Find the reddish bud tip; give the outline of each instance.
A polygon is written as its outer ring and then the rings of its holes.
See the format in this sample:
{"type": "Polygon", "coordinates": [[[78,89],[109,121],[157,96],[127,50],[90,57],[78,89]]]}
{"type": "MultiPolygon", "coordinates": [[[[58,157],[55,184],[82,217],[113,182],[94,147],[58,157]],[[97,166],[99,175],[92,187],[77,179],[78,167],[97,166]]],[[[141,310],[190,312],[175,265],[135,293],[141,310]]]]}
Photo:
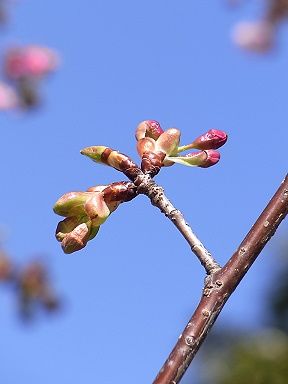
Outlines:
{"type": "Polygon", "coordinates": [[[146,137],[149,137],[155,140],[157,140],[159,136],[163,133],[163,130],[158,122],[154,120],[145,120],[139,124],[136,130],[135,136],[137,141],[146,137]]]}
{"type": "Polygon", "coordinates": [[[203,150],[217,149],[222,146],[226,143],[228,137],[226,133],[224,131],[213,129],[210,130],[196,139],[194,141],[192,144],[193,148],[203,150]]]}
{"type": "Polygon", "coordinates": [[[203,168],[206,168],[215,165],[220,159],[220,154],[218,151],[211,149],[210,150],[206,150],[204,151],[206,155],[206,160],[200,165],[199,166],[203,168]]]}

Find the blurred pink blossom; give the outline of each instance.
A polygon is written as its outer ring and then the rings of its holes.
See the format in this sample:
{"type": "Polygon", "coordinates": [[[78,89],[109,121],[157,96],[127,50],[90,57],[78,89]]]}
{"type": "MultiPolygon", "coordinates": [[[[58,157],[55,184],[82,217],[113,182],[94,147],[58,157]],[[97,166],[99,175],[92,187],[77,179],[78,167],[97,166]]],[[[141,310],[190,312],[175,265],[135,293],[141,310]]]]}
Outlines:
{"type": "Polygon", "coordinates": [[[12,109],[18,106],[19,103],[17,94],[15,90],[13,88],[6,84],[2,82],[0,82],[0,110],[7,110],[12,109]]]}
{"type": "Polygon", "coordinates": [[[274,25],[266,21],[261,21],[259,22],[244,22],[238,23],[235,27],[233,32],[232,37],[235,43],[242,48],[253,51],[258,52],[264,52],[268,51],[272,47],[274,40],[274,25]]]}
{"type": "Polygon", "coordinates": [[[18,79],[26,77],[41,77],[56,69],[59,61],[58,56],[54,51],[48,48],[34,45],[29,45],[31,46],[13,48],[8,51],[6,55],[4,64],[6,75],[11,79],[18,79]]]}

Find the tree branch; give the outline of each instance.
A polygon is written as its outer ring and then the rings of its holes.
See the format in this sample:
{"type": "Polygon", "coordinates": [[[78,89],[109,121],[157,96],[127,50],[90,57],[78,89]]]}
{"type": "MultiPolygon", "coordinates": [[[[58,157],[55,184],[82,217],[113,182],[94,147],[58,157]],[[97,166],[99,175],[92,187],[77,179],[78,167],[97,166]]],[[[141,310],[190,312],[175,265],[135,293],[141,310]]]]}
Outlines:
{"type": "Polygon", "coordinates": [[[283,219],[284,219],[288,212],[288,174],[277,191],[267,206],[257,220],[236,251],[229,260],[224,267],[206,278],[204,287],[202,297],[195,311],[176,344],[170,355],[154,381],[153,384],[175,384],[179,383],[182,377],[214,323],[226,302],[264,247],[273,235],[283,219]]]}
{"type": "Polygon", "coordinates": [[[209,275],[221,269],[219,265],[213,258],[209,251],[207,250],[194,233],[191,228],[185,220],[181,212],[175,208],[165,195],[163,188],[156,184],[149,175],[144,175],[138,177],[133,183],[138,187],[137,192],[140,194],[144,194],[150,198],[152,205],[153,205],[159,208],[161,212],[167,216],[178,229],[190,246],[192,251],[198,258],[205,269],[207,274],[209,275]]]}

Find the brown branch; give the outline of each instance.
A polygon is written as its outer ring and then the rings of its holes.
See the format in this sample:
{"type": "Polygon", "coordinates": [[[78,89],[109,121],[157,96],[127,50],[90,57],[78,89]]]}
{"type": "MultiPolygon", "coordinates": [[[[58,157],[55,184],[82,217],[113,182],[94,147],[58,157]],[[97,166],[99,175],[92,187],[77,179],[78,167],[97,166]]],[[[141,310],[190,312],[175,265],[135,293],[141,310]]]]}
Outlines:
{"type": "Polygon", "coordinates": [[[263,248],[273,235],[281,222],[288,213],[288,174],[285,179],[267,206],[257,220],[236,251],[223,268],[217,271],[206,279],[202,297],[194,313],[177,342],[175,346],[155,380],[152,384],[175,384],[179,383],[183,375],[203,342],[226,302],[236,288],[263,248]]]}
{"type": "Polygon", "coordinates": [[[213,258],[209,251],[207,250],[194,233],[191,228],[185,220],[181,212],[175,208],[165,195],[163,188],[159,186],[154,182],[149,175],[144,175],[138,177],[133,183],[138,186],[137,192],[140,194],[144,194],[150,198],[152,205],[153,205],[159,208],[161,212],[167,216],[177,228],[191,247],[192,252],[196,255],[205,269],[207,274],[209,275],[221,269],[219,265],[213,258]]]}

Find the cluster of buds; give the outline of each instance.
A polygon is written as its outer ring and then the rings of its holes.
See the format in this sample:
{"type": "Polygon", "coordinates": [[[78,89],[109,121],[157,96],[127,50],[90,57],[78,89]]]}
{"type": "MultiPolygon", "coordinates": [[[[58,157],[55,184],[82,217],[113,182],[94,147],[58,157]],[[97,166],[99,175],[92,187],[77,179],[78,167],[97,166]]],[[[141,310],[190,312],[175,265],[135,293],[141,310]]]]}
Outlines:
{"type": "Polygon", "coordinates": [[[39,82],[50,73],[54,71],[57,67],[59,62],[57,54],[52,50],[45,47],[33,45],[11,48],[6,53],[4,60],[4,74],[11,85],[0,84],[0,109],[5,110],[17,107],[27,108],[35,106],[39,103],[39,98],[38,94],[39,82]]]}
{"type": "Polygon", "coordinates": [[[288,17],[288,0],[266,0],[267,4],[264,16],[261,20],[254,22],[240,22],[235,26],[232,37],[236,44],[242,48],[251,51],[262,53],[269,51],[274,46],[275,38],[278,26],[284,19],[288,17]]]}
{"type": "Polygon", "coordinates": [[[104,223],[108,217],[121,203],[129,201],[137,196],[138,185],[146,174],[152,178],[164,167],[178,163],[190,166],[206,168],[216,164],[220,158],[220,153],[216,150],[227,142],[227,136],[225,132],[213,129],[195,139],[191,144],[180,146],[180,130],[173,128],[163,131],[159,123],[153,120],[146,120],[139,124],[136,130],[137,149],[141,159],[141,168],[126,155],[105,146],[93,146],[82,149],[81,153],[97,163],[110,166],[126,175],[132,182],[116,182],[109,185],[93,187],[84,192],[71,192],[64,195],[57,201],[54,207],[54,212],[66,218],[58,224],[56,231],[56,239],[61,242],[62,248],[65,253],[70,253],[80,250],[86,246],[87,242],[95,237],[99,230],[100,225],[104,223]],[[178,154],[191,149],[200,150],[183,156],[178,154]]]}
{"type": "Polygon", "coordinates": [[[100,227],[106,220],[111,213],[116,210],[120,203],[133,199],[136,195],[136,187],[130,182],[116,182],[109,185],[100,185],[89,188],[86,192],[71,192],[64,195],[57,201],[54,207],[54,212],[59,215],[64,216],[64,220],[59,222],[56,231],[56,239],[61,242],[62,249],[66,253],[71,253],[79,250],[86,246],[87,242],[95,237],[98,232],[100,227]]]}
{"type": "Polygon", "coordinates": [[[34,308],[35,310],[37,305],[50,312],[59,309],[59,300],[52,288],[51,284],[49,281],[47,270],[43,264],[39,262],[32,262],[21,269],[17,268],[8,256],[4,251],[0,251],[0,282],[5,283],[16,288],[18,305],[19,305],[19,313],[24,320],[32,317],[34,308]]]}
{"type": "Polygon", "coordinates": [[[227,142],[227,136],[225,132],[218,130],[212,129],[198,137],[191,143],[180,147],[180,138],[181,132],[175,128],[171,128],[163,132],[163,130],[158,122],[153,120],[146,120],[139,124],[136,130],[137,150],[142,159],[141,168],[143,172],[155,176],[163,166],[170,166],[177,163],[189,166],[206,168],[216,164],[220,159],[220,153],[216,150],[227,142]],[[197,149],[201,151],[192,152],[185,155],[178,154],[190,149],[197,149]]]}

